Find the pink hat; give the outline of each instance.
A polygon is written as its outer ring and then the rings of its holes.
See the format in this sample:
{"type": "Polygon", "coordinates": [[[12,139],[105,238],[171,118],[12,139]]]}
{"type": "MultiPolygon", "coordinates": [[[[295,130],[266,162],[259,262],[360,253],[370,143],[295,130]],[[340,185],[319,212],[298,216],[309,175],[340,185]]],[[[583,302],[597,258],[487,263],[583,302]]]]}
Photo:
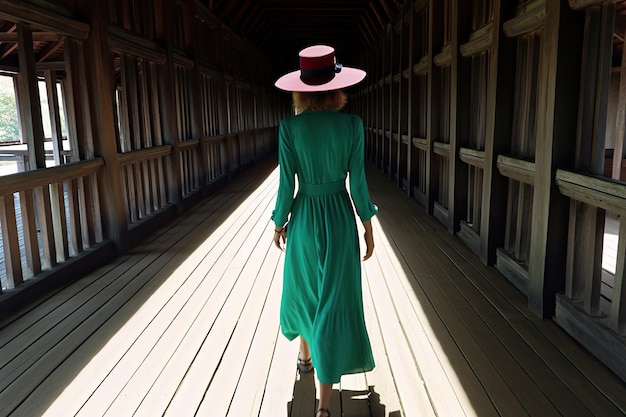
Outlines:
{"type": "Polygon", "coordinates": [[[366,72],[362,70],[354,68],[346,67],[336,63],[334,48],[324,45],[315,45],[304,49],[299,53],[300,61],[300,69],[284,75],[275,82],[275,86],[280,89],[293,92],[315,92],[328,91],[340,89],[356,84],[364,79],[366,72]]]}

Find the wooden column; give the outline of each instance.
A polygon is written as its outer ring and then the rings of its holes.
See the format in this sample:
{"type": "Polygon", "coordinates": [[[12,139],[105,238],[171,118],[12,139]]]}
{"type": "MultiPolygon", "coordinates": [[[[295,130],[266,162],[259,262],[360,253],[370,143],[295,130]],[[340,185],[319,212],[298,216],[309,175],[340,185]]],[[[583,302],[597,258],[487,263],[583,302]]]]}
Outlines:
{"type": "Polygon", "coordinates": [[[393,165],[392,160],[397,156],[392,154],[393,144],[394,109],[392,104],[394,99],[393,95],[394,87],[393,74],[394,66],[393,58],[394,44],[394,26],[391,22],[388,26],[387,33],[388,39],[386,43],[389,52],[387,66],[388,64],[388,71],[383,74],[385,82],[384,90],[386,88],[389,99],[388,103],[384,110],[387,112],[387,122],[383,134],[387,141],[386,146],[387,151],[386,166],[385,168],[388,175],[389,179],[393,181],[394,174],[392,171],[393,165]]]}
{"type": "Polygon", "coordinates": [[[577,113],[581,58],[580,54],[583,30],[580,15],[571,11],[566,0],[547,2],[544,32],[541,42],[542,57],[538,71],[537,134],[533,204],[533,218],[531,230],[532,240],[529,259],[529,280],[528,307],[540,317],[548,318],[554,315],[556,293],[563,291],[565,271],[568,209],[569,205],[568,199],[559,193],[554,180],[556,169],[573,165],[573,153],[572,140],[575,136],[577,113]]]}
{"type": "MultiPolygon", "coordinates": [[[[403,186],[403,170],[401,166],[403,150],[404,146],[402,136],[402,114],[405,110],[403,107],[402,97],[403,95],[402,90],[405,83],[402,75],[405,63],[405,58],[403,54],[404,43],[409,41],[404,36],[404,17],[407,3],[405,2],[400,8],[399,17],[397,25],[399,26],[399,33],[398,37],[399,41],[398,50],[397,74],[391,74],[398,76],[397,87],[397,95],[396,99],[398,104],[396,118],[395,122],[397,138],[396,161],[396,171],[395,169],[396,184],[401,190],[403,186]]],[[[394,81],[392,79],[392,86],[394,85],[394,81]]]]}
{"type": "Polygon", "coordinates": [[[22,127],[23,141],[27,142],[28,156],[28,169],[32,170],[40,168],[45,168],[44,137],[40,100],[37,76],[35,66],[32,31],[23,24],[18,24],[18,39],[20,75],[20,85],[19,108],[21,113],[20,120],[22,127]]]}
{"type": "MultiPolygon", "coordinates": [[[[590,6],[585,11],[582,69],[574,168],[578,171],[603,176],[606,123],[606,110],[610,81],[613,29],[613,21],[615,13],[615,5],[611,3],[599,6],[590,6]]],[[[600,314],[601,263],[602,254],[605,210],[582,202],[572,202],[569,214],[570,218],[568,240],[568,262],[566,266],[565,294],[571,299],[583,299],[585,311],[592,316],[600,314]]]]}
{"type": "MultiPolygon", "coordinates": [[[[197,3],[193,2],[190,6],[191,7],[190,16],[190,23],[192,32],[191,37],[197,40],[193,42],[194,52],[194,56],[193,81],[192,79],[193,87],[191,92],[192,96],[192,109],[193,115],[191,123],[192,134],[194,139],[201,139],[204,135],[202,123],[202,106],[207,104],[202,102],[202,77],[200,69],[200,63],[198,57],[200,56],[199,49],[203,46],[203,42],[198,41],[199,37],[198,24],[198,12],[196,11],[197,3]]],[[[205,146],[200,142],[198,149],[200,166],[198,174],[200,190],[204,189],[207,183],[208,167],[209,163],[207,157],[205,146]]]]}
{"type": "Polygon", "coordinates": [[[481,248],[481,260],[486,264],[494,264],[496,257],[496,248],[502,246],[505,232],[507,199],[508,179],[500,174],[496,166],[498,155],[509,152],[510,146],[510,137],[512,129],[516,58],[516,40],[508,38],[503,34],[502,23],[515,16],[515,5],[511,2],[495,0],[493,7],[494,18],[493,23],[492,42],[490,52],[488,89],[485,150],[485,158],[483,178],[481,228],[480,232],[481,248]]]}
{"type": "MultiPolygon", "coordinates": [[[[426,125],[426,138],[429,143],[429,149],[432,149],[432,143],[441,137],[440,131],[441,95],[441,72],[434,64],[433,57],[443,46],[443,1],[439,0],[431,0],[429,6],[428,58],[428,80],[426,125]]],[[[428,213],[432,214],[434,210],[434,204],[439,180],[438,169],[435,164],[432,163],[431,158],[426,158],[427,166],[426,166],[428,190],[427,209],[428,213]]],[[[450,226],[451,215],[447,216],[449,221],[448,228],[449,232],[454,233],[454,230],[450,226]]],[[[450,186],[454,186],[453,182],[450,186]]]]}
{"type": "Polygon", "coordinates": [[[167,184],[168,188],[167,190],[168,200],[177,206],[178,210],[182,210],[181,204],[182,198],[182,183],[180,165],[180,157],[179,142],[177,124],[177,115],[175,105],[176,90],[174,56],[174,39],[176,8],[176,1],[163,1],[163,35],[166,45],[166,62],[162,67],[159,80],[160,100],[163,129],[163,143],[172,145],[172,152],[166,167],[166,175],[169,179],[167,184]]]}
{"type": "MultiPolygon", "coordinates": [[[[22,125],[23,139],[27,143],[28,155],[28,170],[45,169],[44,133],[43,129],[41,107],[37,75],[35,66],[32,31],[23,25],[18,24],[18,40],[21,83],[19,100],[20,104],[20,121],[22,125]]],[[[29,204],[25,205],[24,212],[34,221],[34,211],[32,206],[35,205],[41,238],[43,256],[42,263],[44,268],[51,268],[57,264],[56,251],[52,218],[50,193],[46,187],[39,187],[34,190],[35,201],[29,199],[29,204]]],[[[37,238],[33,229],[27,231],[26,242],[32,248],[37,249],[33,238],[37,238]]]]}
{"type": "Polygon", "coordinates": [[[451,76],[450,89],[450,148],[448,202],[449,200],[448,215],[448,229],[450,233],[456,233],[459,229],[461,220],[465,214],[467,207],[467,189],[466,184],[468,173],[468,165],[461,161],[459,155],[459,148],[467,143],[469,128],[469,114],[466,110],[470,107],[469,64],[460,55],[459,47],[462,37],[468,37],[471,26],[471,3],[463,0],[451,0],[451,14],[449,24],[451,28],[451,55],[450,72],[451,76]]]}
{"type": "MultiPolygon", "coordinates": [[[[626,159],[626,75],[626,54],[624,51],[624,46],[626,46],[626,40],[622,44],[622,59],[620,73],[620,77],[616,120],[615,139],[615,144],[613,156],[612,177],[614,179],[620,180],[621,176],[623,160],[626,159]]],[[[626,29],[622,34],[623,39],[626,39],[626,29]]],[[[621,179],[626,181],[626,178],[621,179]]]]}
{"type": "MultiPolygon", "coordinates": [[[[94,75],[86,79],[88,89],[80,91],[80,94],[90,91],[89,102],[93,117],[91,127],[93,138],[93,154],[90,153],[90,143],[82,143],[84,151],[82,156],[89,159],[96,155],[103,157],[106,162],[97,177],[97,189],[99,194],[95,194],[86,201],[94,201],[95,218],[102,217],[102,232],[103,236],[114,241],[121,249],[125,248],[127,229],[124,201],[124,195],[117,155],[116,122],[114,112],[114,90],[112,56],[108,46],[107,27],[107,1],[93,2],[89,0],[81,0],[81,8],[91,25],[91,32],[86,42],[86,50],[85,73],[94,75]],[[98,217],[98,209],[102,210],[98,217]],[[98,205],[98,201],[103,203],[98,205]]],[[[94,187],[88,181],[85,185],[85,192],[90,193],[94,187]]],[[[95,241],[99,240],[97,235],[100,231],[96,230],[95,241]]]]}
{"type": "Polygon", "coordinates": [[[64,163],[61,153],[63,149],[63,141],[61,123],[59,101],[56,85],[57,83],[56,72],[51,70],[46,70],[45,75],[48,99],[48,104],[50,116],[53,151],[53,157],[56,166],[64,163]]]}

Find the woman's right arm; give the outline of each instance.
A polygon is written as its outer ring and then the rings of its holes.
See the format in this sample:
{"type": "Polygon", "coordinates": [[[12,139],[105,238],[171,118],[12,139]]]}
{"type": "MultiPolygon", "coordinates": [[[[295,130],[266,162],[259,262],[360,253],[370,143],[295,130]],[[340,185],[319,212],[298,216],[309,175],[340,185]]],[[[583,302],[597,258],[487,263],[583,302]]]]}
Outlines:
{"type": "Polygon", "coordinates": [[[363,221],[363,225],[365,229],[364,237],[366,244],[366,252],[363,258],[363,262],[372,256],[374,249],[374,244],[373,233],[372,229],[371,220],[363,221]]]}

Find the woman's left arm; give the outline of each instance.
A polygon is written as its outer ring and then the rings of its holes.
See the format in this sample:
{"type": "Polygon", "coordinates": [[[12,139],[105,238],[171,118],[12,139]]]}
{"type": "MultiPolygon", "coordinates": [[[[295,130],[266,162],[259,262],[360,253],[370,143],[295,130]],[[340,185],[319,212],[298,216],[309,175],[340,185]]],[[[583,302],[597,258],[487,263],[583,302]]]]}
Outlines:
{"type": "Polygon", "coordinates": [[[355,116],[355,132],[353,140],[349,163],[349,170],[350,192],[355,208],[359,217],[363,221],[370,220],[378,211],[378,207],[371,202],[365,172],[364,149],[364,130],[362,121],[359,117],[355,116]]]}

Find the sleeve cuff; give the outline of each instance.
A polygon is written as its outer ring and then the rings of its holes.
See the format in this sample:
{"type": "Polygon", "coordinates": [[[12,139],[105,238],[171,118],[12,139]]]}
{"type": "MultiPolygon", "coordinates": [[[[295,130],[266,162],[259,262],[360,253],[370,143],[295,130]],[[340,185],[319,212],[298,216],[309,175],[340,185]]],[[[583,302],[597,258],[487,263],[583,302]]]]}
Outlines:
{"type": "Polygon", "coordinates": [[[379,209],[378,208],[375,204],[371,203],[370,202],[367,212],[366,212],[362,214],[358,214],[362,222],[370,220],[373,216],[377,214],[379,209]]]}

